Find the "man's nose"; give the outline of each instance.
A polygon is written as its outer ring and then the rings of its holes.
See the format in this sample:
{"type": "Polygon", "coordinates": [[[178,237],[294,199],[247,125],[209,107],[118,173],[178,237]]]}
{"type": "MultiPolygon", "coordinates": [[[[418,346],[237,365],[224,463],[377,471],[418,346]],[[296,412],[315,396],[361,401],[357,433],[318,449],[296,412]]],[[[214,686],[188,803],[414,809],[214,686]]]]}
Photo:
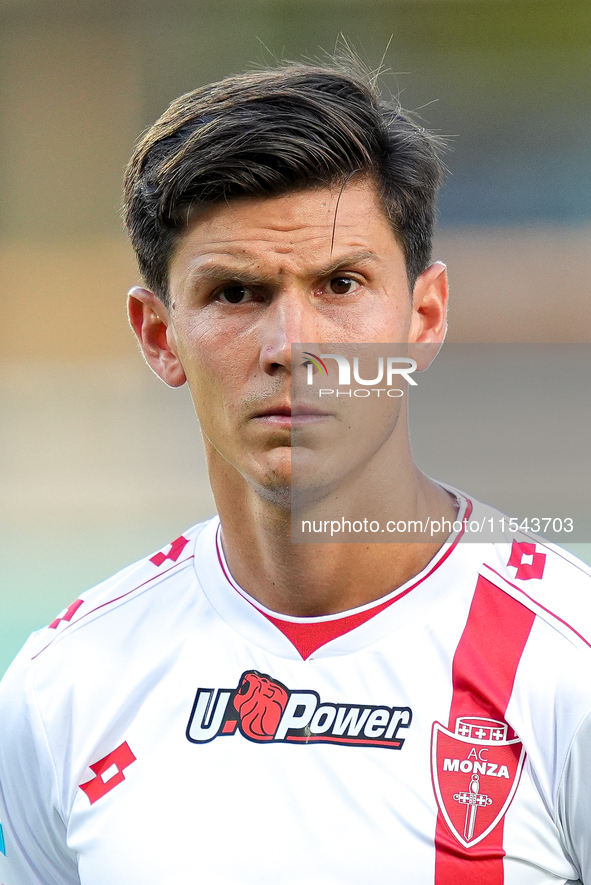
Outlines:
{"type": "Polygon", "coordinates": [[[321,333],[321,319],[310,298],[303,293],[292,291],[284,291],[277,296],[267,308],[261,323],[260,359],[263,370],[271,375],[282,369],[291,370],[293,344],[310,343],[322,340],[321,333]]]}

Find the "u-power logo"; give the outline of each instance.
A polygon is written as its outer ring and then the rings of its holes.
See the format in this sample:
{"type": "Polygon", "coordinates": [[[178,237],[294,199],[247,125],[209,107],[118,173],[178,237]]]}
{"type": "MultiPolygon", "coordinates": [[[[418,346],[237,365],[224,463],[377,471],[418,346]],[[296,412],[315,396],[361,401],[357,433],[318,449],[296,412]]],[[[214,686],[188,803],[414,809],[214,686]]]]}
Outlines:
{"type": "Polygon", "coordinates": [[[406,730],[412,722],[412,709],[406,706],[356,704],[323,701],[315,690],[292,690],[270,675],[251,670],[242,674],[236,688],[198,688],[186,732],[187,739],[193,744],[205,744],[217,738],[234,735],[237,731],[248,740],[258,743],[288,743],[308,746],[315,743],[387,748],[399,750],[404,746],[406,730]]]}
{"type": "Polygon", "coordinates": [[[417,386],[417,382],[410,376],[418,368],[415,360],[409,357],[379,357],[376,378],[365,379],[360,376],[359,363],[359,357],[353,357],[353,377],[355,382],[362,386],[356,389],[340,390],[341,386],[351,388],[351,364],[349,359],[339,354],[323,354],[318,355],[308,352],[303,352],[305,359],[304,364],[307,368],[307,384],[312,386],[315,370],[322,375],[328,376],[328,370],[324,360],[332,359],[336,361],[338,369],[338,383],[339,389],[319,389],[319,397],[332,395],[345,396],[367,397],[374,393],[379,397],[381,393],[394,398],[402,397],[405,393],[402,389],[393,387],[395,379],[402,376],[409,385],[417,386]],[[377,387],[381,383],[385,383],[385,387],[381,388],[377,387]]]}

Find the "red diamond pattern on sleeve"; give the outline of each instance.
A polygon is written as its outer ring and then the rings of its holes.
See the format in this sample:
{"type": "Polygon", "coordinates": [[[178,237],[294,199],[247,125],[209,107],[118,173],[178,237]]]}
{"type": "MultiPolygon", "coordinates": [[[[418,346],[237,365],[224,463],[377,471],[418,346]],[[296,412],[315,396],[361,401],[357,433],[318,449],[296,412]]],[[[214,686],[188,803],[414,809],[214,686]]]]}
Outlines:
{"type": "Polygon", "coordinates": [[[76,599],[67,609],[63,616],[57,618],[49,625],[49,629],[56,629],[62,621],[69,622],[80,607],[85,602],[81,599],[76,599]]]}
{"type": "Polygon", "coordinates": [[[91,765],[91,770],[97,775],[91,780],[79,786],[87,795],[91,804],[93,804],[125,780],[124,770],[132,764],[136,759],[128,744],[124,742],[117,748],[97,762],[91,765]],[[112,774],[108,770],[115,769],[112,774]],[[110,775],[105,779],[106,774],[110,775]]]}
{"type": "Polygon", "coordinates": [[[520,580],[541,579],[543,576],[546,558],[546,554],[536,551],[536,547],[535,543],[519,542],[513,540],[511,555],[508,561],[508,566],[517,568],[517,572],[515,577],[520,580]]]}
{"type": "Polygon", "coordinates": [[[189,541],[184,536],[180,536],[171,543],[170,548],[167,553],[160,551],[150,558],[151,562],[159,568],[167,559],[175,563],[189,541]]]}

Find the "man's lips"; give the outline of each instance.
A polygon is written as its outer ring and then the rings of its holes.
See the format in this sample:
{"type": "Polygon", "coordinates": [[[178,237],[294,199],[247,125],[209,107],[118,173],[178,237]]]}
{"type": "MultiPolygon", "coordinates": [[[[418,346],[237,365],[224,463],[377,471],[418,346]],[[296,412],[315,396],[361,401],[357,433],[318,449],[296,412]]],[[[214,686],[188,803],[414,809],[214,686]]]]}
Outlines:
{"type": "Polygon", "coordinates": [[[294,424],[311,423],[315,421],[320,421],[334,416],[333,414],[312,405],[307,405],[301,404],[293,407],[286,405],[269,406],[253,415],[253,419],[279,424],[294,424]]]}

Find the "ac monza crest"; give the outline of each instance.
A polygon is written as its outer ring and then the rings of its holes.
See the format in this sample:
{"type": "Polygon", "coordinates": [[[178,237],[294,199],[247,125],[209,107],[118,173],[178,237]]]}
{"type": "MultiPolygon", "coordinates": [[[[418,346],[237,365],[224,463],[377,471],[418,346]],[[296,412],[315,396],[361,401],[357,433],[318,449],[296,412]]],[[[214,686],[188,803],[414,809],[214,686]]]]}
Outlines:
{"type": "Polygon", "coordinates": [[[505,722],[481,717],[458,717],[454,733],[437,722],[433,724],[432,741],[432,775],[434,789],[439,809],[453,835],[462,846],[469,849],[488,836],[500,822],[510,805],[518,785],[525,758],[525,751],[519,738],[505,722]]]}

